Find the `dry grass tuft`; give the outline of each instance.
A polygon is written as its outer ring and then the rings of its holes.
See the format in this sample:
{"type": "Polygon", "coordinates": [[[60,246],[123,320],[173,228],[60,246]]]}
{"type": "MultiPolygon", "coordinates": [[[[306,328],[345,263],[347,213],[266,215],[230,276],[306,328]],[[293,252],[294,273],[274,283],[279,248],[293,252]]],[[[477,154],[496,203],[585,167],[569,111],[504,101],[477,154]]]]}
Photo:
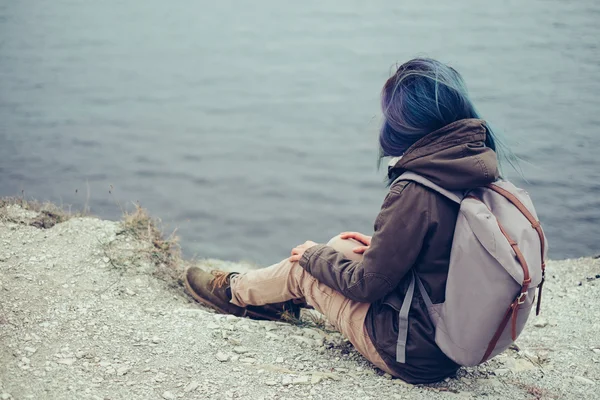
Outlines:
{"type": "Polygon", "coordinates": [[[125,232],[137,239],[150,245],[147,255],[156,268],[154,275],[173,286],[181,286],[181,277],[183,266],[180,247],[178,243],[178,238],[174,232],[166,238],[160,229],[161,221],[150,217],[147,211],[136,203],[134,212],[124,212],[122,223],[125,232]]]}
{"type": "Polygon", "coordinates": [[[325,317],[321,314],[313,311],[309,309],[302,309],[301,313],[300,318],[295,317],[294,315],[287,311],[283,312],[281,315],[281,320],[300,327],[315,328],[323,331],[329,333],[335,332],[328,323],[325,317]]]}
{"type": "Polygon", "coordinates": [[[4,198],[0,198],[0,219],[8,220],[12,222],[21,223],[25,223],[31,226],[43,229],[48,229],[59,223],[64,222],[72,218],[77,217],[86,216],[85,212],[73,212],[49,202],[41,202],[34,200],[28,200],[23,197],[8,197],[4,198]],[[22,209],[39,213],[39,216],[29,221],[13,221],[6,212],[6,208],[15,205],[21,207],[22,209]]]}
{"type": "Polygon", "coordinates": [[[311,324],[315,327],[316,327],[324,331],[330,332],[334,331],[328,323],[328,322],[324,315],[320,314],[321,313],[311,312],[310,310],[304,314],[309,322],[311,324]]]}
{"type": "Polygon", "coordinates": [[[550,399],[557,399],[561,397],[557,394],[553,393],[546,389],[544,389],[535,385],[525,383],[512,380],[509,382],[511,383],[527,392],[528,395],[537,400],[550,399]]]}
{"type": "MultiPolygon", "coordinates": [[[[137,203],[133,212],[123,211],[122,228],[121,234],[127,234],[149,246],[136,255],[131,255],[127,261],[113,256],[113,251],[111,243],[105,244],[105,254],[110,260],[111,265],[116,268],[122,268],[142,258],[147,258],[155,268],[153,274],[166,282],[171,286],[176,287],[182,285],[181,278],[184,262],[181,258],[181,252],[175,232],[167,237],[162,234],[160,227],[160,220],[151,218],[145,209],[137,203]]],[[[86,204],[83,212],[73,212],[69,207],[59,206],[49,202],[41,202],[34,200],[27,200],[24,196],[0,198],[0,221],[7,221],[20,224],[28,225],[42,229],[51,228],[55,225],[77,217],[91,217],[86,204]],[[28,216],[17,217],[7,209],[12,206],[17,206],[25,210],[37,213],[35,217],[28,216]]]]}

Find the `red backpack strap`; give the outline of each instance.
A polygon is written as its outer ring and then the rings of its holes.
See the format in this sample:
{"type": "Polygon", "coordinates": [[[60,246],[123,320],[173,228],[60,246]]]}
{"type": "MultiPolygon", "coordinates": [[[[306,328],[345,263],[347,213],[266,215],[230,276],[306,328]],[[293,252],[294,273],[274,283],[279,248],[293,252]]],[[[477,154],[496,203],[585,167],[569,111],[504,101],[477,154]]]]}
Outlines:
{"type": "MultiPolygon", "coordinates": [[[[512,336],[513,342],[516,338],[516,322],[518,314],[519,305],[524,302],[528,287],[531,281],[527,264],[525,259],[517,244],[507,233],[498,221],[499,228],[510,244],[516,256],[524,271],[524,280],[522,284],[522,289],[508,309],[503,318],[497,330],[491,340],[481,362],[486,361],[493,351],[509,320],[512,318],[512,336]]],[[[536,308],[536,315],[539,315],[541,303],[542,288],[545,278],[545,238],[540,223],[518,198],[508,191],[494,184],[489,184],[487,187],[505,198],[515,206],[527,219],[539,235],[541,246],[541,260],[542,278],[538,288],[538,300],[536,308]]]]}
{"type": "Polygon", "coordinates": [[[541,245],[541,262],[542,276],[541,281],[538,287],[538,298],[536,308],[536,315],[539,315],[541,306],[542,290],[545,279],[545,249],[546,247],[544,234],[540,223],[518,198],[508,191],[498,186],[490,183],[487,187],[497,193],[504,197],[519,209],[520,212],[526,217],[538,234],[541,245]]]}

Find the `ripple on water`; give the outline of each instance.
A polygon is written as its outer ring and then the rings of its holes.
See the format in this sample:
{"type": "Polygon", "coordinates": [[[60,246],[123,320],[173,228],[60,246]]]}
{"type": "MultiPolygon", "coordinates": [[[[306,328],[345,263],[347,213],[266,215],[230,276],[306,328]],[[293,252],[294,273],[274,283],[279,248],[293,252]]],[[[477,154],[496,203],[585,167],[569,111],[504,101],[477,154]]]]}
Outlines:
{"type": "Polygon", "coordinates": [[[599,3],[595,0],[536,2],[491,2],[483,8],[478,1],[411,3],[387,0],[375,7],[362,1],[340,7],[334,2],[289,2],[284,6],[263,2],[236,5],[235,19],[224,1],[208,6],[192,2],[186,8],[173,8],[167,1],[147,0],[143,10],[116,0],[85,2],[57,0],[30,7],[5,7],[0,18],[2,37],[0,93],[0,195],[18,195],[22,189],[32,197],[77,205],[86,201],[73,191],[90,181],[92,211],[115,218],[121,212],[105,192],[110,184],[117,188],[122,204],[137,200],[179,231],[185,252],[205,257],[242,258],[267,263],[287,254],[291,246],[308,239],[323,241],[344,229],[370,232],[385,193],[384,170],[375,171],[380,89],[394,63],[419,55],[437,57],[461,70],[480,111],[523,158],[524,183],[508,171],[532,196],[549,237],[553,259],[599,253],[600,143],[597,139],[600,106],[599,3]]]}

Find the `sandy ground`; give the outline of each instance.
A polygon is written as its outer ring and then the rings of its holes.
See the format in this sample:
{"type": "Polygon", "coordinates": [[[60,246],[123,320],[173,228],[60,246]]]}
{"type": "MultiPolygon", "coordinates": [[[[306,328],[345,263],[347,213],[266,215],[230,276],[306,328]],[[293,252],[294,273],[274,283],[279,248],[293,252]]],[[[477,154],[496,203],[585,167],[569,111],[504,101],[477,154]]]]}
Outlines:
{"type": "MultiPolygon", "coordinates": [[[[120,223],[90,218],[75,218],[46,230],[27,225],[37,214],[12,205],[3,210],[4,218],[0,219],[0,399],[311,399],[440,399],[457,398],[520,399],[543,398],[600,399],[600,260],[584,259],[549,262],[549,277],[544,293],[542,316],[534,318],[514,348],[477,368],[461,369],[457,376],[435,385],[412,386],[382,374],[356,353],[339,334],[282,323],[260,322],[217,314],[194,303],[179,289],[157,278],[147,253],[147,246],[128,233],[120,223]]],[[[221,264],[217,261],[198,261],[206,265],[221,264]]]]}

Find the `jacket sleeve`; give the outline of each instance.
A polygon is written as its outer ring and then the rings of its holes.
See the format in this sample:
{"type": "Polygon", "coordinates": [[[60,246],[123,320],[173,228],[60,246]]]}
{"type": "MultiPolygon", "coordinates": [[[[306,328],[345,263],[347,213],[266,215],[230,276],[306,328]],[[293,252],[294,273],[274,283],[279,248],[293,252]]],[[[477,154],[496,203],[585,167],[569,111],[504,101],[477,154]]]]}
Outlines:
{"type": "Polygon", "coordinates": [[[351,300],[366,303],[372,303],[391,292],[414,265],[420,253],[429,228],[428,209],[430,198],[426,190],[411,182],[403,182],[392,187],[383,204],[375,223],[375,230],[370,247],[365,251],[363,260],[359,262],[350,260],[333,248],[325,245],[314,246],[306,251],[299,264],[319,281],[336,290],[351,300]]]}

